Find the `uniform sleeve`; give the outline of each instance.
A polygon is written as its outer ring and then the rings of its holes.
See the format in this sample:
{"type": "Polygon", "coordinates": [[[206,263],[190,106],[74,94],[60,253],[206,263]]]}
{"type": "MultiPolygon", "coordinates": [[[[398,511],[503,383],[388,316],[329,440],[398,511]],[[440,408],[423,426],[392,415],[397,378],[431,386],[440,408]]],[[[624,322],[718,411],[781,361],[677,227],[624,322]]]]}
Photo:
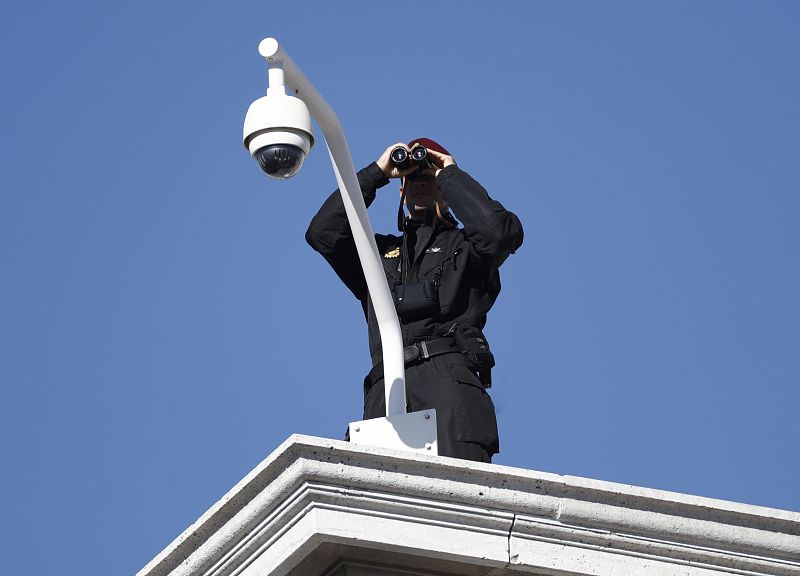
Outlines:
{"type": "MultiPolygon", "coordinates": [[[[323,256],[344,283],[358,299],[364,301],[368,293],[366,283],[349,223],[341,196],[338,189],[331,194],[311,221],[305,237],[309,245],[323,256]]],[[[377,188],[384,186],[389,182],[377,163],[373,163],[357,173],[360,187],[367,207],[374,201],[377,188]]]]}
{"type": "Polygon", "coordinates": [[[442,170],[437,177],[437,184],[445,201],[463,225],[465,235],[476,255],[488,273],[497,269],[511,253],[515,252],[522,244],[524,234],[522,226],[517,216],[503,207],[501,203],[490,198],[484,187],[457,166],[451,165],[442,170]]]}

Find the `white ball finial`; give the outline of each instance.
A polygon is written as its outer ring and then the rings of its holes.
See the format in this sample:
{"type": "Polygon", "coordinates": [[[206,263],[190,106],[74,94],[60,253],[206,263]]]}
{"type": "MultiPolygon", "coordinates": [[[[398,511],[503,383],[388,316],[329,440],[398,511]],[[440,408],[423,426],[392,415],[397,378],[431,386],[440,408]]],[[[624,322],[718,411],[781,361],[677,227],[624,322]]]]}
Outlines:
{"type": "Polygon", "coordinates": [[[259,52],[261,56],[269,60],[275,57],[279,51],[280,48],[277,40],[273,38],[264,38],[259,44],[259,52]]]}

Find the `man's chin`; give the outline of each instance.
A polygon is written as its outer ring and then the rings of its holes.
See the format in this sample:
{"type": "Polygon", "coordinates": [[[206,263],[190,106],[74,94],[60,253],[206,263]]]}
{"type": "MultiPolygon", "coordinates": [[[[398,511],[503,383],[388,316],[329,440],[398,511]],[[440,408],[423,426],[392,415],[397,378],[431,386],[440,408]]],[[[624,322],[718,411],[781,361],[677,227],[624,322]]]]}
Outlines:
{"type": "Polygon", "coordinates": [[[415,212],[422,213],[424,214],[427,210],[432,209],[432,204],[428,205],[421,205],[415,204],[414,207],[415,212]]]}
{"type": "Polygon", "coordinates": [[[412,205],[419,209],[423,209],[432,208],[435,202],[435,198],[431,196],[418,196],[412,201],[412,205]]]}

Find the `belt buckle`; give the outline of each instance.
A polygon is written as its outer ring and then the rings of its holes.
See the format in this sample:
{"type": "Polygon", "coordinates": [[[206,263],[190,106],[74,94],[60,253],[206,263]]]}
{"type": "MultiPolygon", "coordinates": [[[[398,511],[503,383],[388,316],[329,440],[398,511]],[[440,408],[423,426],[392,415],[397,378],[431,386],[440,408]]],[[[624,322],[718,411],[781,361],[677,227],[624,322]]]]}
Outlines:
{"type": "Polygon", "coordinates": [[[419,359],[425,360],[431,357],[431,355],[428,349],[426,341],[420,341],[422,342],[415,343],[408,346],[403,349],[404,361],[407,364],[411,363],[419,359]]]}
{"type": "Polygon", "coordinates": [[[412,362],[416,360],[420,355],[420,349],[417,344],[413,344],[408,346],[403,349],[404,362],[407,364],[412,362]]]}
{"type": "Polygon", "coordinates": [[[421,352],[421,355],[423,359],[427,359],[431,356],[430,355],[428,351],[427,344],[425,341],[423,341],[417,344],[417,345],[421,352]]]}

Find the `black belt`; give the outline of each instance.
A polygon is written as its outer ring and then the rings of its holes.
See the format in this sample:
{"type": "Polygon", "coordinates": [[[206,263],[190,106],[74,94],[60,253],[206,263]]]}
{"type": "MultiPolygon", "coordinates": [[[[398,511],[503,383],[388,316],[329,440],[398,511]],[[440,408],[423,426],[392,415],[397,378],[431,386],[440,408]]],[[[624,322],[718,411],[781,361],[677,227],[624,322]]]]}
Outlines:
{"type": "MultiPolygon", "coordinates": [[[[403,348],[404,364],[407,366],[412,365],[432,357],[450,353],[461,352],[454,338],[442,338],[438,339],[419,342],[403,348]]],[[[377,377],[383,375],[383,362],[379,361],[372,368],[368,376],[371,381],[375,381],[377,377]]]]}

